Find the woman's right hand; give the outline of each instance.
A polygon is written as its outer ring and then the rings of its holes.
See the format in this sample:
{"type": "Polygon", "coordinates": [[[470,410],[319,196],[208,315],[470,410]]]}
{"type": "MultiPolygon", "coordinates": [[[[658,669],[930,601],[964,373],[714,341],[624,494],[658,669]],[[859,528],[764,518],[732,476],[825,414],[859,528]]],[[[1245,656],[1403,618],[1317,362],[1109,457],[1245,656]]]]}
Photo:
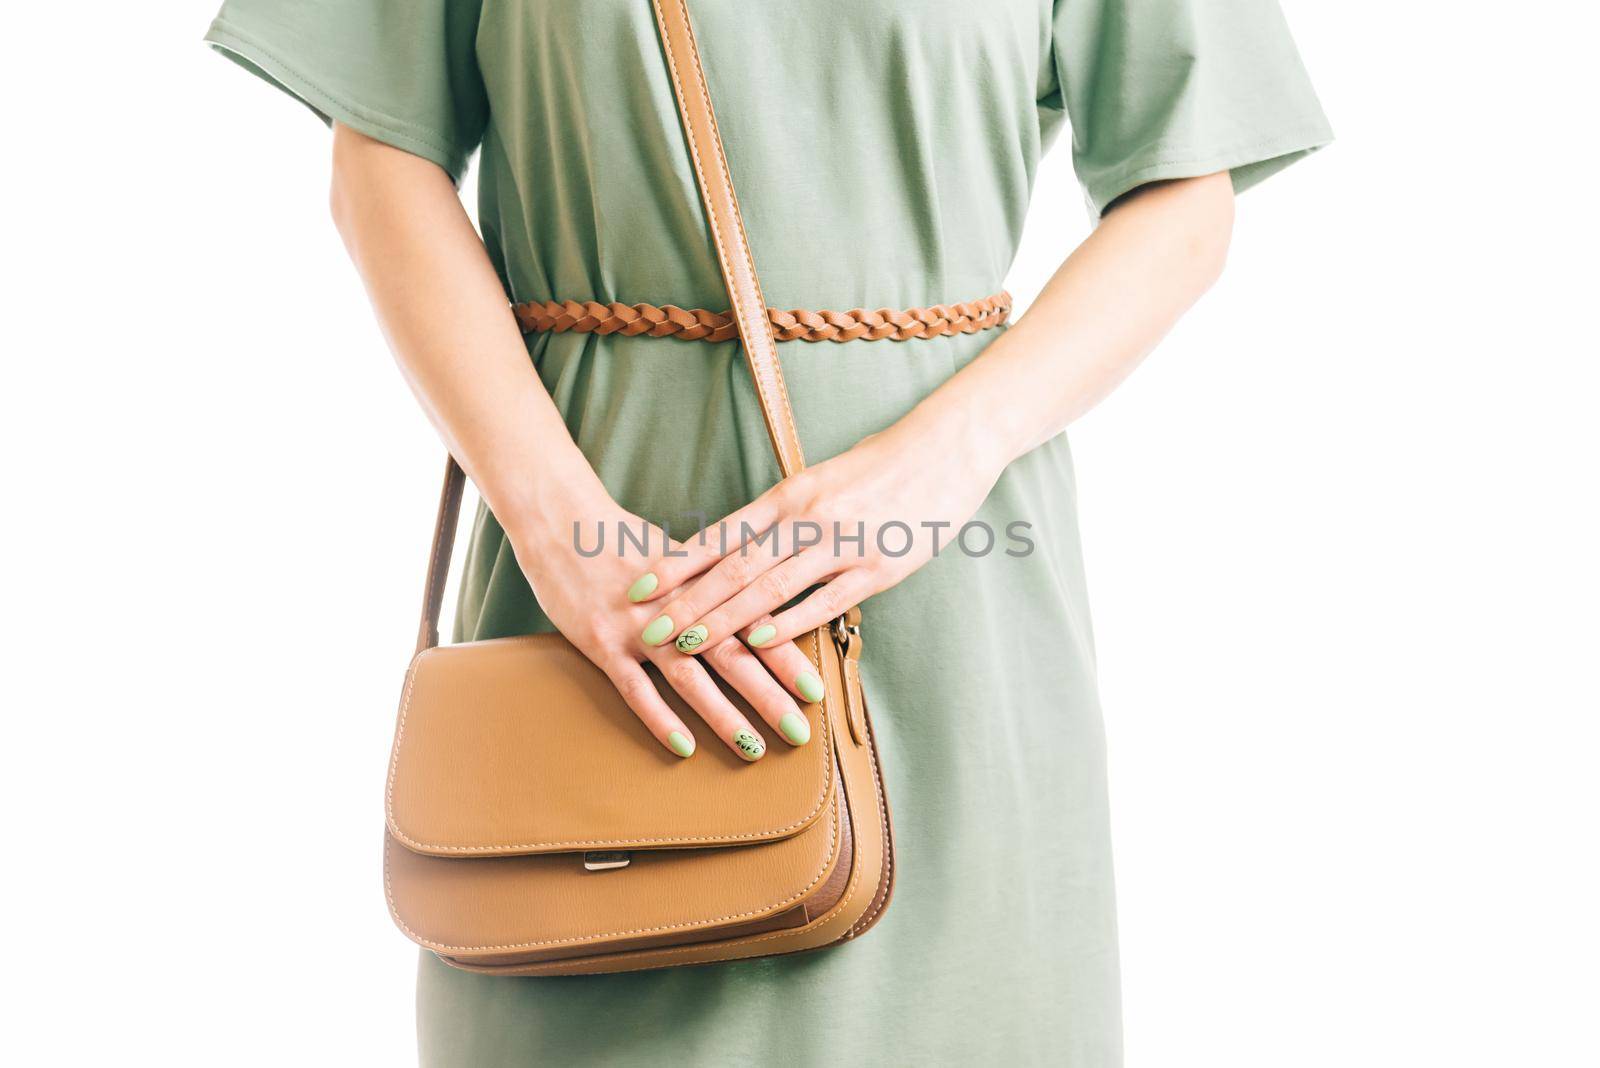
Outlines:
{"type": "MultiPolygon", "coordinates": [[[[507,532],[520,566],[545,614],[565,637],[606,674],[629,706],[662,745],[682,758],[694,754],[695,734],[664,699],[643,664],[650,662],[720,740],[746,761],[759,760],[767,747],[762,735],[718,687],[707,668],[712,669],[791,746],[807,744],[812,729],[796,697],[820,685],[812,664],[791,641],[754,651],[733,636],[694,656],[679,652],[671,642],[652,646],[640,639],[660,610],[642,602],[652,591],[641,577],[666,552],[662,530],[649,527],[649,556],[643,556],[629,543],[626,552],[618,552],[617,534],[624,526],[636,533],[646,528],[644,522],[607,498],[561,508],[562,516],[524,524],[507,532]],[[579,529],[584,551],[593,552],[598,522],[605,535],[604,550],[589,557],[579,551],[579,529]]],[[[686,546],[673,542],[672,552],[684,551],[686,546]]]]}

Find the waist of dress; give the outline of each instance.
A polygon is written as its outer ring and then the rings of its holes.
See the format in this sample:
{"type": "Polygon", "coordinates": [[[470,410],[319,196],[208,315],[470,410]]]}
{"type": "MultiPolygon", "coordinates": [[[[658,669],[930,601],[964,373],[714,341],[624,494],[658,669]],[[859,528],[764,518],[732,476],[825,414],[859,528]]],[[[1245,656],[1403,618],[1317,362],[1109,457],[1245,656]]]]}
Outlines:
{"type": "MultiPolygon", "coordinates": [[[[1003,291],[974,301],[901,309],[855,309],[844,311],[766,308],[767,316],[777,341],[842,342],[857,340],[907,340],[977,332],[1002,325],[1010,314],[1012,297],[1003,291]]],[[[652,305],[552,300],[511,305],[523,333],[566,332],[662,337],[718,342],[736,339],[739,330],[731,312],[652,305]]]]}

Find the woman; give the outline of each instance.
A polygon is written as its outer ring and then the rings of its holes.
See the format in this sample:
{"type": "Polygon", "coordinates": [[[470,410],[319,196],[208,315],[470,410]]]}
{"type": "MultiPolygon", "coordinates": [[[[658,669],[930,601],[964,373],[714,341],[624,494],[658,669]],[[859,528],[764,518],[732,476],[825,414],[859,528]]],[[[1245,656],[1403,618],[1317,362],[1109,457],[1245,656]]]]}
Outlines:
{"type": "Polygon", "coordinates": [[[333,212],[405,375],[482,496],[457,615],[458,640],[559,629],[612,678],[658,743],[691,760],[697,744],[728,744],[758,762],[767,740],[810,744],[798,706],[813,684],[788,639],[860,602],[866,641],[862,669],[896,821],[897,895],[882,924],[856,942],[812,954],[611,976],[520,979],[465,974],[423,953],[417,1002],[424,1064],[1120,1063],[1118,984],[1102,739],[1065,427],[1113,388],[1219,274],[1228,242],[1234,194],[1326,142],[1330,134],[1272,0],[998,0],[991,2],[691,0],[691,10],[765,294],[776,308],[896,308],[973,301],[999,291],[1017,243],[1039,156],[1070,116],[1074,162],[1098,225],[1014,326],[900,343],[785,344],[782,361],[810,469],[780,484],[738,345],[576,332],[522,334],[506,303],[568,299],[727,307],[649,6],[644,0],[348,0],[228,0],[207,39],[243,65],[293,93],[334,124],[333,212]],[[755,524],[837,521],[868,536],[760,557],[689,537],[703,521],[729,515],[755,524]],[[584,556],[572,533],[644,519],[668,524],[686,554],[584,556]],[[454,190],[472,151],[481,150],[479,239],[454,190]],[[640,666],[658,665],[699,717],[677,718],[640,666]],[[710,681],[714,671],[746,695],[764,723],[746,722],[710,681]],[[972,520],[996,534],[995,546],[952,547],[953,533],[972,520]],[[913,532],[911,546],[873,536],[897,523],[913,532]]]}

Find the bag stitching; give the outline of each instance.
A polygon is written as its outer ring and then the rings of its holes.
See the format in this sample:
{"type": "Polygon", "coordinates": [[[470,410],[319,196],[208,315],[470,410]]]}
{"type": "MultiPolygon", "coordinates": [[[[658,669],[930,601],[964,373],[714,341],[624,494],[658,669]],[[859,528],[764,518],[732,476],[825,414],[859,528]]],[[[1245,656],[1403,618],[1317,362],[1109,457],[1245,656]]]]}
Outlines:
{"type": "MultiPolygon", "coordinates": [[[[435,650],[429,648],[416,657],[408,674],[395,740],[386,792],[386,823],[393,836],[415,851],[427,854],[450,853],[498,853],[521,850],[544,850],[573,847],[606,845],[621,848],[632,846],[690,842],[719,843],[760,839],[793,831],[810,824],[823,809],[832,790],[834,768],[831,732],[825,732],[823,742],[824,776],[816,805],[803,818],[783,827],[734,835],[679,836],[627,839],[588,839],[500,845],[456,846],[417,842],[400,830],[393,809],[394,788],[417,667],[424,658],[435,650]]],[[[821,656],[817,630],[811,636],[814,662],[820,667],[821,656]]]]}
{"type": "MultiPolygon", "coordinates": [[[[884,868],[883,881],[893,883],[893,852],[886,804],[874,745],[868,744],[868,753],[873,775],[883,837],[884,868]]],[[[786,931],[752,937],[729,943],[727,948],[743,950],[770,940],[796,937],[829,921],[826,917],[798,931],[786,931]]],[[[868,928],[889,901],[887,892],[872,912],[859,920],[837,939],[814,948],[821,948],[848,940],[868,928]]],[[[654,959],[662,954],[684,950],[689,947],[661,947],[656,949],[606,956],[607,963],[631,962],[654,959]]],[[[726,955],[671,962],[657,966],[662,969],[734,961],[760,955],[740,952],[726,955]]],[[[861,872],[853,871],[844,898],[829,912],[830,916],[842,911],[854,895],[861,872]]],[[[533,967],[571,963],[565,962],[535,962],[533,967]]],[[[549,975],[555,973],[533,971],[509,974],[549,975]]],[[[580,974],[607,974],[603,971],[580,974]]]]}
{"type": "Polygon", "coordinates": [[[837,814],[837,798],[834,803],[836,812],[830,849],[819,870],[807,885],[787,898],[745,912],[719,917],[644,928],[512,944],[481,946],[452,946],[433,942],[414,930],[401,918],[393,893],[390,862],[391,841],[386,839],[384,863],[385,888],[391,916],[404,933],[418,944],[431,949],[452,952],[463,951],[492,952],[576,943],[720,924],[761,914],[799,900],[825,877],[839,849],[841,816],[837,814]]]}
{"type": "MultiPolygon", "coordinates": [[[[733,217],[746,253],[745,262],[749,266],[751,294],[731,293],[735,302],[744,304],[747,318],[765,323],[765,302],[749,251],[748,237],[745,231],[737,200],[730,198],[733,217]],[[752,311],[751,298],[752,294],[756,302],[752,311]]],[[[785,419],[776,435],[780,466],[804,467],[804,463],[798,442],[798,436],[789,417],[789,400],[783,380],[777,378],[785,419]]],[[[721,142],[720,134],[702,68],[695,73],[713,133],[711,148],[727,187],[733,188],[721,142]]],[[[684,116],[685,138],[698,179],[704,187],[707,183],[699,145],[685,105],[684,116]]],[[[714,207],[708,202],[705,212],[723,263],[733,266],[714,207]]],[[[664,47],[669,69],[679,100],[684,100],[683,84],[672,48],[664,47]]],[[[753,375],[758,391],[769,410],[777,409],[770,396],[772,383],[767,375],[758,373],[753,375]]],[[[685,1],[678,0],[687,39],[695,55],[699,53],[685,1]]],[[[771,351],[771,362],[777,363],[776,349],[769,335],[761,339],[771,351]]],[[[659,6],[657,12],[664,38],[670,37],[670,32],[661,19],[659,6]]],[[[744,338],[747,349],[754,339],[744,338]]],[[[780,476],[789,474],[780,470],[780,476]]]]}

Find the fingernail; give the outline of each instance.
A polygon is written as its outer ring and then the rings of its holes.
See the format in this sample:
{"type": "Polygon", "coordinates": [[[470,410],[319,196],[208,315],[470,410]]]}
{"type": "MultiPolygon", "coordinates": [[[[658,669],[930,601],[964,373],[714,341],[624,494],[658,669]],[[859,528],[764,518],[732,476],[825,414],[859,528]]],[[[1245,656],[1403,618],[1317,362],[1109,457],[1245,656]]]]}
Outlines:
{"type": "Polygon", "coordinates": [[[669,616],[663,614],[654,619],[644,630],[641,635],[641,640],[648,646],[657,646],[664,642],[674,629],[673,622],[669,616]]]}
{"type": "Polygon", "coordinates": [[[674,752],[681,757],[686,758],[692,755],[695,750],[695,743],[692,738],[679,731],[673,731],[669,733],[668,740],[669,745],[674,752]]]}
{"type": "Polygon", "coordinates": [[[627,599],[633,603],[639,603],[654,593],[659,584],[659,580],[655,572],[647,572],[634,581],[627,591],[627,599]]]}
{"type": "Polygon", "coordinates": [[[783,715],[779,723],[779,728],[789,742],[797,746],[806,744],[810,739],[810,726],[805,717],[795,712],[790,712],[783,715]]]}
{"type": "Polygon", "coordinates": [[[702,624],[698,624],[685,630],[677,639],[675,645],[680,652],[689,653],[705,642],[708,636],[708,628],[702,624]]]}
{"type": "Polygon", "coordinates": [[[750,763],[759,760],[765,753],[765,744],[759,735],[747,728],[738,728],[733,737],[733,741],[741,757],[750,763]]]}
{"type": "Polygon", "coordinates": [[[822,681],[814,672],[804,671],[796,678],[795,683],[796,688],[807,702],[814,703],[822,701],[824,696],[824,689],[822,681]]]}
{"type": "Polygon", "coordinates": [[[760,648],[771,642],[776,633],[775,625],[765,624],[758,627],[749,634],[747,644],[754,648],[760,648]]]}

